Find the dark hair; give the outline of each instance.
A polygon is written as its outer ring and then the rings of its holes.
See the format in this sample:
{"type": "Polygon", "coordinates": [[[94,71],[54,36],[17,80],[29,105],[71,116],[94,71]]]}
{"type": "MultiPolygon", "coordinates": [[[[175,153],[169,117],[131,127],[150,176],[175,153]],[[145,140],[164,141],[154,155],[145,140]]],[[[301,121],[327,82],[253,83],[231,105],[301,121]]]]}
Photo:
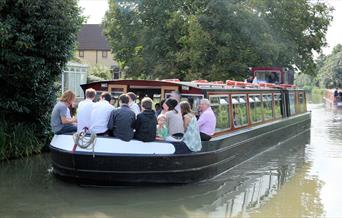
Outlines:
{"type": "Polygon", "coordinates": [[[169,99],[166,100],[165,103],[169,108],[169,111],[174,110],[177,112],[179,111],[175,110],[175,106],[176,107],[178,103],[177,100],[169,98],[169,99]]]}
{"type": "Polygon", "coordinates": [[[120,102],[124,104],[128,104],[129,102],[129,98],[127,94],[121,94],[119,97],[120,102]]]}
{"type": "Polygon", "coordinates": [[[135,101],[137,97],[135,93],[131,92],[128,92],[127,95],[133,100],[131,101],[135,101]]]}
{"type": "Polygon", "coordinates": [[[88,88],[88,90],[87,88],[85,92],[86,98],[92,98],[90,99],[95,98],[96,94],[96,91],[92,88],[88,88]]]}
{"type": "Polygon", "coordinates": [[[191,109],[190,104],[186,101],[182,101],[180,104],[181,111],[182,115],[183,116],[187,114],[192,112],[191,109]]]}
{"type": "Polygon", "coordinates": [[[152,105],[153,103],[151,99],[152,98],[146,97],[142,99],[141,106],[146,110],[152,110],[152,105]]]}
{"type": "Polygon", "coordinates": [[[104,92],[101,94],[101,98],[109,102],[110,102],[111,98],[111,96],[108,92],[104,92]]]}
{"type": "Polygon", "coordinates": [[[164,102],[165,104],[166,99],[162,99],[160,102],[160,105],[163,106],[164,102]]]}

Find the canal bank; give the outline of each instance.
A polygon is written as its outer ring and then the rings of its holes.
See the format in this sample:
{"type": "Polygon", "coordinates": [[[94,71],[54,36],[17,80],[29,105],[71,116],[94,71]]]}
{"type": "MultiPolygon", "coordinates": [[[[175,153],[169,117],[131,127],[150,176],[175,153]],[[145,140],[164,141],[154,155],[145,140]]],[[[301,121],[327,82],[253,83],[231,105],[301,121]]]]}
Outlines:
{"type": "Polygon", "coordinates": [[[0,215],[6,217],[136,217],[234,217],[238,216],[261,217],[266,217],[341,216],[341,210],[336,206],[341,204],[342,192],[338,186],[342,181],[338,177],[334,169],[341,167],[342,163],[342,114],[338,112],[326,111],[322,105],[312,105],[312,123],[311,136],[307,133],[294,138],[234,168],[228,172],[210,181],[188,185],[168,186],[138,186],[101,188],[93,187],[82,187],[57,180],[51,173],[50,154],[39,155],[25,160],[17,160],[0,163],[0,215]]]}

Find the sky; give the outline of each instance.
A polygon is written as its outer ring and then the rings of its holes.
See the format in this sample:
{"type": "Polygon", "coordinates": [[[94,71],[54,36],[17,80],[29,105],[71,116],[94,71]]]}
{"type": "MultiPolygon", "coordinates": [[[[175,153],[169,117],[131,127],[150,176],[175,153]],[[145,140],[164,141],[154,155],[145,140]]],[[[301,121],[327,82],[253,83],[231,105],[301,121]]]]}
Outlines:
{"type": "MultiPolygon", "coordinates": [[[[338,44],[342,44],[342,0],[322,0],[335,8],[333,15],[334,19],[328,29],[326,37],[328,45],[327,47],[323,48],[323,54],[330,54],[334,46],[338,44]]],[[[79,4],[83,9],[83,14],[88,17],[87,24],[96,24],[101,23],[103,17],[105,13],[108,8],[108,0],[79,0],[79,4]]]]}

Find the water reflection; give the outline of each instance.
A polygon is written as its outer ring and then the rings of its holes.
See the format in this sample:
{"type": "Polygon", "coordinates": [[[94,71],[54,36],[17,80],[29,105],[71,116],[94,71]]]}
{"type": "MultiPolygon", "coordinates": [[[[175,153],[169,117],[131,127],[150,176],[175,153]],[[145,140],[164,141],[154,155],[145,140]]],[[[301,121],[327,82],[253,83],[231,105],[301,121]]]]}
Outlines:
{"type": "Polygon", "coordinates": [[[290,180],[285,183],[274,197],[269,202],[265,202],[264,206],[254,211],[250,212],[249,217],[324,217],[324,211],[323,204],[320,197],[320,192],[323,184],[317,177],[313,177],[307,176],[307,173],[310,168],[310,164],[305,164],[290,180]]]}
{"type": "Polygon", "coordinates": [[[328,110],[323,107],[323,105],[312,105],[313,114],[312,131],[313,137],[314,139],[307,149],[310,154],[310,159],[313,163],[310,171],[310,175],[314,175],[324,182],[320,195],[326,212],[326,217],[342,217],[342,212],[341,208],[342,202],[342,178],[339,174],[340,169],[342,168],[342,140],[341,136],[342,128],[342,110],[328,110]]]}
{"type": "Polygon", "coordinates": [[[14,161],[6,163],[1,163],[0,176],[0,214],[8,216],[57,217],[228,217],[251,216],[263,216],[271,211],[270,215],[283,213],[280,206],[275,206],[270,210],[263,211],[263,205],[272,199],[278,199],[286,189],[287,201],[292,202],[299,206],[297,216],[305,216],[314,211],[315,215],[321,216],[323,210],[316,211],[303,209],[309,204],[316,208],[321,208],[321,204],[317,195],[321,186],[319,181],[312,178],[306,178],[306,173],[311,164],[305,162],[305,145],[309,140],[309,131],[297,137],[293,138],[245,163],[214,179],[196,184],[172,186],[115,187],[105,188],[81,187],[60,181],[51,175],[49,154],[34,157],[26,160],[14,161]],[[297,188],[304,188],[305,193],[297,188]]]}
{"type": "MultiPolygon", "coordinates": [[[[256,211],[269,201],[279,194],[282,189],[284,184],[288,184],[295,177],[304,178],[305,174],[301,174],[300,172],[307,172],[302,170],[310,167],[305,162],[305,144],[308,142],[309,134],[307,134],[290,140],[276,148],[250,161],[228,173],[226,179],[230,176],[235,175],[240,175],[238,180],[243,182],[236,186],[229,184],[225,190],[228,192],[219,197],[216,201],[221,203],[213,204],[212,210],[208,211],[209,217],[244,217],[248,216],[273,217],[275,216],[284,217],[284,214],[281,209],[284,206],[277,204],[280,213],[274,213],[274,211],[268,214],[264,212],[258,213],[256,211]],[[229,187],[236,187],[233,191],[228,191],[229,187]]],[[[303,210],[299,209],[296,217],[306,216],[303,210]]],[[[292,202],[294,196],[289,195],[289,202],[292,202]]],[[[295,202],[300,207],[306,205],[295,202]]],[[[316,187],[318,191],[320,187],[316,187]]]]}

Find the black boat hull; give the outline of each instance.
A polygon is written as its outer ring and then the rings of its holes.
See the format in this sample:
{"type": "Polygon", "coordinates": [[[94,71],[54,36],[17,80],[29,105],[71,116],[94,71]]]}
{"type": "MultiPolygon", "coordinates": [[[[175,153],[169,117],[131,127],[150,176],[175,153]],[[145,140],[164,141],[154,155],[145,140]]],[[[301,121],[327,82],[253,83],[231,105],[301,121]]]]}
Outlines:
{"type": "MultiPolygon", "coordinates": [[[[311,113],[305,113],[293,117],[284,119],[243,130],[219,137],[212,141],[208,142],[203,142],[203,149],[199,152],[192,152],[169,154],[116,154],[69,151],[50,146],[53,169],[54,173],[64,178],[76,179],[79,183],[90,184],[140,183],[190,183],[212,178],[249,159],[273,146],[275,146],[284,141],[297,135],[309,130],[311,122],[311,113]]],[[[181,145],[177,144],[176,150],[181,145]]]]}

